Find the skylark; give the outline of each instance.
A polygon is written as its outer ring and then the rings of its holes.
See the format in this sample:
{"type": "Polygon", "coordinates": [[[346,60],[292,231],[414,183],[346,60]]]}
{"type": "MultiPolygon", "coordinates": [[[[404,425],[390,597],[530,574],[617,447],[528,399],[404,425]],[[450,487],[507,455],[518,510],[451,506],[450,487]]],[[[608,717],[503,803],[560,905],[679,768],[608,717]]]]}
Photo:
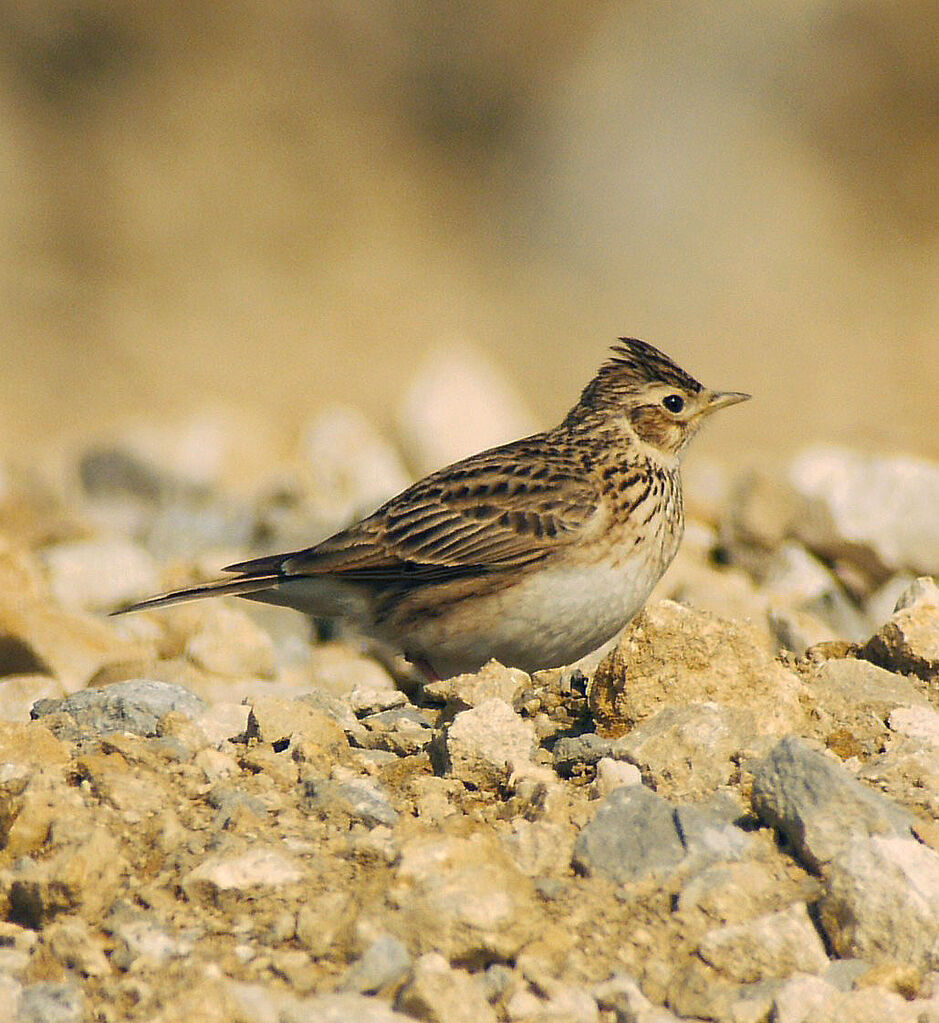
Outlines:
{"type": "Polygon", "coordinates": [[[419,480],[369,516],[308,549],[246,561],[224,569],[234,576],[149,598],[124,609],[132,612],[225,593],[293,608],[316,617],[350,619],[360,631],[398,649],[433,679],[475,670],[490,658],[529,671],[572,663],[610,639],[638,612],[677,551],[684,527],[680,465],[685,448],[708,415],[750,397],[743,393],[710,391],[649,343],[624,337],[566,417],[556,428],[469,457],[419,480]]]}

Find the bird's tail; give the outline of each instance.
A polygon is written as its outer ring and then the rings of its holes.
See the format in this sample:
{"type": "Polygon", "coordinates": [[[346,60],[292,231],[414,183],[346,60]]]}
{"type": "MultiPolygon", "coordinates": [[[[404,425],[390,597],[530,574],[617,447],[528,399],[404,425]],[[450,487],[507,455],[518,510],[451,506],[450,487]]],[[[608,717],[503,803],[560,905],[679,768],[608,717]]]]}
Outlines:
{"type": "Polygon", "coordinates": [[[111,616],[143,610],[159,608],[212,596],[233,595],[246,595],[271,588],[281,581],[281,576],[275,573],[245,576],[231,580],[222,579],[187,588],[172,591],[147,598],[111,612],[111,616]]]}

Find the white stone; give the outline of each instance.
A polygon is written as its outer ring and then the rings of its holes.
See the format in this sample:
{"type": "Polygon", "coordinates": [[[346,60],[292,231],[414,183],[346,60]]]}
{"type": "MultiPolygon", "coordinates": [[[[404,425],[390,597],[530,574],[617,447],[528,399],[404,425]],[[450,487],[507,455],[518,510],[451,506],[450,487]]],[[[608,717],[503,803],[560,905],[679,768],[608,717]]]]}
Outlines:
{"type": "Polygon", "coordinates": [[[907,568],[926,573],[939,572],[939,464],[910,456],[875,457],[832,446],[822,446],[807,450],[795,459],[789,472],[793,485],[808,501],[807,513],[794,523],[799,536],[814,549],[830,555],[851,553],[851,548],[869,551],[883,567],[896,570],[907,568]]]}
{"type": "Polygon", "coordinates": [[[536,742],[534,725],[517,715],[509,704],[497,697],[483,701],[479,706],[457,714],[446,733],[446,747],[450,773],[467,783],[483,788],[493,788],[504,784],[513,766],[530,761],[536,742]]]}
{"type": "Polygon", "coordinates": [[[155,560],[146,550],[123,538],[72,541],[44,548],[42,555],[53,596],[60,605],[69,610],[101,611],[114,609],[155,592],[160,588],[160,575],[155,560]]]}

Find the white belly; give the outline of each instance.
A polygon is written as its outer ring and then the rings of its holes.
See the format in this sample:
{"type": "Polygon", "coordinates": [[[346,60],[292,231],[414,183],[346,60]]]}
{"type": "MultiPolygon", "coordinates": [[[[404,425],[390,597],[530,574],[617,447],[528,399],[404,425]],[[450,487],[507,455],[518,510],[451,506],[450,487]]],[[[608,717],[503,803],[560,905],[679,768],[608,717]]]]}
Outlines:
{"type": "Polygon", "coordinates": [[[469,601],[440,618],[431,617],[414,625],[408,638],[410,646],[425,653],[428,660],[442,677],[474,669],[492,657],[504,664],[530,671],[569,664],[600,646],[622,629],[642,606],[672,557],[647,551],[643,554],[637,553],[616,564],[608,562],[571,567],[544,567],[506,590],[469,601]]]}

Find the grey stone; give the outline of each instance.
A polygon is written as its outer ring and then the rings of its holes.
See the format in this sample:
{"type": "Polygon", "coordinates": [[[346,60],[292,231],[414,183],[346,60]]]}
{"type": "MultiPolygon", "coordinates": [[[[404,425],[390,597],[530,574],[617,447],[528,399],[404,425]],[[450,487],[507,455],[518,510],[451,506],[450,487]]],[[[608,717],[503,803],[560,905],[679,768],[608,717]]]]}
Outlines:
{"type": "Polygon", "coordinates": [[[339,812],[370,827],[381,825],[392,827],[397,823],[398,814],[392,806],[386,793],[373,781],[363,778],[354,778],[344,781],[312,779],[305,784],[304,793],[306,805],[312,810],[327,813],[339,812]]]}
{"type": "Polygon", "coordinates": [[[827,969],[829,962],[821,941],[810,920],[804,904],[798,904],[779,912],[770,914],[742,923],[728,925],[710,930],[699,943],[698,955],[726,978],[736,983],[745,984],[776,978],[784,978],[796,972],[815,974],[827,969]]]}
{"type": "Polygon", "coordinates": [[[677,865],[686,854],[678,833],[672,805],[643,786],[617,788],[605,799],[591,822],[583,828],[574,846],[573,859],[575,868],[585,874],[603,876],[620,883],[628,883],[677,865]]]}
{"type": "Polygon", "coordinates": [[[358,959],[349,968],[340,983],[338,990],[363,994],[375,994],[381,991],[394,988],[403,982],[411,967],[411,957],[402,942],[389,935],[384,935],[373,942],[358,959]]]}
{"type": "Polygon", "coordinates": [[[70,984],[38,983],[23,988],[15,1019],[17,1023],[81,1023],[85,1016],[84,998],[81,990],[70,984]]]}
{"type": "Polygon", "coordinates": [[[857,838],[835,856],[826,868],[827,892],[820,905],[820,920],[833,947],[839,955],[863,958],[874,964],[897,962],[909,964],[925,971],[939,970],[939,854],[912,839],[892,836],[857,838]]]}
{"type": "Polygon", "coordinates": [[[578,736],[559,738],[554,746],[553,753],[555,770],[562,777],[569,777],[583,766],[595,766],[602,758],[610,756],[612,745],[611,741],[592,732],[588,732],[578,736]]]}
{"type": "Polygon", "coordinates": [[[912,819],[909,813],[885,797],[858,782],[836,761],[813,750],[798,738],[788,737],[779,742],[768,756],[751,767],[754,776],[752,798],[753,811],[766,823],[782,832],[790,840],[801,860],[811,869],[817,871],[861,836],[880,834],[907,837],[911,834],[912,819]]]}
{"type": "Polygon", "coordinates": [[[510,770],[530,761],[536,744],[534,727],[530,721],[522,719],[505,700],[491,698],[470,709],[458,714],[446,730],[443,741],[445,757],[443,767],[445,772],[476,788],[494,789],[506,783],[510,770]]]}
{"type": "Polygon", "coordinates": [[[753,847],[754,839],[733,822],[741,816],[740,808],[730,799],[715,798],[708,803],[682,805],[675,809],[675,821],[679,835],[687,853],[700,861],[735,860],[743,858],[753,847]]]}
{"type": "Polygon", "coordinates": [[[82,729],[100,735],[121,731],[147,736],[156,736],[159,720],[171,711],[178,711],[194,718],[205,710],[206,704],[201,698],[181,686],[155,681],[136,679],[99,688],[81,690],[63,699],[46,699],[36,702],[30,716],[35,719],[51,714],[65,712],[71,715],[82,729]]]}
{"type": "Polygon", "coordinates": [[[806,499],[806,511],[793,522],[795,534],[812,549],[829,558],[846,558],[881,572],[907,568],[927,574],[939,571],[939,464],[908,456],[876,457],[830,446],[811,449],[800,455],[791,465],[790,478],[797,491],[806,499]]]}

